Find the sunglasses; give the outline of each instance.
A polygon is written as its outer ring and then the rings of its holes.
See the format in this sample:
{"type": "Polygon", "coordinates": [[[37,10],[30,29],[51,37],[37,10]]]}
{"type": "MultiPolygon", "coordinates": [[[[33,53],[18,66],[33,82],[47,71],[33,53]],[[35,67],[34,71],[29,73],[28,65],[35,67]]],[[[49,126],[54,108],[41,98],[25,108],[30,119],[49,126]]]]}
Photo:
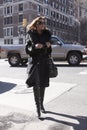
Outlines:
{"type": "Polygon", "coordinates": [[[38,21],[38,25],[44,25],[46,23],[43,21],[38,21]]]}

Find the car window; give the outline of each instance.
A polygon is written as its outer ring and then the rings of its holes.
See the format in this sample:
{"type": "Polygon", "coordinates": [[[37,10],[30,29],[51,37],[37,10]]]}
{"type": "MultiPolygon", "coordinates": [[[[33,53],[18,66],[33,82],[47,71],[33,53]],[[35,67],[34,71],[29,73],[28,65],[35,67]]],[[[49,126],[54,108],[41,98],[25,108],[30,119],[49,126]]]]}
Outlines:
{"type": "Polygon", "coordinates": [[[51,40],[51,44],[53,45],[57,45],[58,41],[58,39],[54,37],[52,37],[51,40]]]}

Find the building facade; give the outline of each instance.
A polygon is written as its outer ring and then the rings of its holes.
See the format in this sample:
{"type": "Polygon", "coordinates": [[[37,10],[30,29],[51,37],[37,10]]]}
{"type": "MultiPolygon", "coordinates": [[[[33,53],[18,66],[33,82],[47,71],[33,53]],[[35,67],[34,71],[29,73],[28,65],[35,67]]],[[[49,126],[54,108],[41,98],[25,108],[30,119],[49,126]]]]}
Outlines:
{"type": "Polygon", "coordinates": [[[28,23],[29,23],[35,18],[40,15],[45,16],[47,19],[47,24],[48,28],[52,31],[53,34],[58,35],[64,39],[68,41],[78,41],[78,31],[79,21],[77,16],[78,14],[78,10],[76,10],[78,6],[78,4],[77,0],[39,0],[4,0],[0,0],[0,21],[1,19],[0,28],[0,38],[1,44],[21,44],[25,43],[25,31],[22,25],[22,23],[23,19],[27,19],[28,23]]]}
{"type": "Polygon", "coordinates": [[[82,0],[80,3],[80,34],[81,38],[80,36],[81,42],[82,44],[87,46],[87,1],[86,0],[83,2],[82,0]]]}

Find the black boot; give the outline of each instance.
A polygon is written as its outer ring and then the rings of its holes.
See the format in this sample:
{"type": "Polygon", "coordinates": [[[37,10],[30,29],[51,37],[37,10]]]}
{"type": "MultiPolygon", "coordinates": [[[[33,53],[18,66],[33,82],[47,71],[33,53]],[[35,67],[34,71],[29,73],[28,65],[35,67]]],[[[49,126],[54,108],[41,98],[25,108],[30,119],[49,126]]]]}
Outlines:
{"type": "Polygon", "coordinates": [[[39,120],[41,116],[40,108],[41,109],[40,96],[40,87],[38,86],[34,86],[33,89],[34,93],[34,97],[36,104],[37,112],[39,120]]]}
{"type": "Polygon", "coordinates": [[[41,111],[42,113],[46,113],[45,109],[43,105],[41,105],[41,111]]]}
{"type": "Polygon", "coordinates": [[[41,118],[41,114],[39,106],[37,109],[38,118],[40,119],[41,118]]]}
{"type": "Polygon", "coordinates": [[[44,113],[45,113],[45,109],[43,105],[44,97],[45,91],[45,87],[41,87],[40,90],[41,102],[41,112],[44,113]]]}

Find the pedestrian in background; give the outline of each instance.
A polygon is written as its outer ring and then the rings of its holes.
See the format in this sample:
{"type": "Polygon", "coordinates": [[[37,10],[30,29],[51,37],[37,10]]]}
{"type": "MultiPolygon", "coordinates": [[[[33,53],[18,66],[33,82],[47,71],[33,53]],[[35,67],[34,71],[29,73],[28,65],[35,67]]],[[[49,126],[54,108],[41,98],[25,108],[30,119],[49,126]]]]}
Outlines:
{"type": "MultiPolygon", "coordinates": [[[[51,54],[52,49],[51,46],[51,33],[46,27],[45,21],[46,21],[45,17],[41,17],[43,16],[39,17],[38,17],[31,22],[27,27],[26,44],[25,48],[26,52],[32,59],[32,61],[28,64],[32,64],[32,66],[33,67],[29,68],[29,74],[30,74],[36,70],[36,73],[33,73],[33,78],[29,81],[33,81],[32,82],[30,86],[33,86],[34,97],[36,104],[37,112],[39,120],[41,117],[41,112],[45,113],[45,109],[43,105],[45,90],[45,88],[49,86],[49,65],[48,63],[49,57],[51,54]]],[[[28,84],[28,88],[29,86],[28,82],[26,82],[26,83],[28,84]]]]}

